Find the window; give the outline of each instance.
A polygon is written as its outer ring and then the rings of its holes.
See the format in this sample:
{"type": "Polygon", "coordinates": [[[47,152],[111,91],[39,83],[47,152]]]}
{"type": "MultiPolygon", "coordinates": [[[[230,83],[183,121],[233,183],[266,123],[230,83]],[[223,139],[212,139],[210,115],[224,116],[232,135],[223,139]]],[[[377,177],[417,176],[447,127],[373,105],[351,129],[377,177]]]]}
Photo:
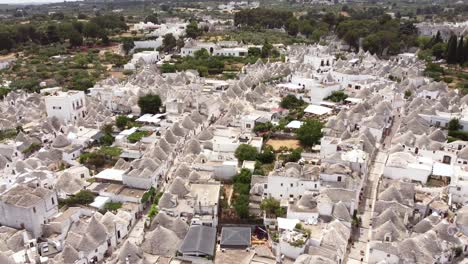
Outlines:
{"type": "Polygon", "coordinates": [[[280,196],[281,197],[283,197],[281,193],[280,196]]]}
{"type": "Polygon", "coordinates": [[[246,128],[251,128],[251,124],[246,124],[246,128]]]}
{"type": "Polygon", "coordinates": [[[264,189],[267,189],[267,184],[264,184],[264,189]]]}
{"type": "Polygon", "coordinates": [[[36,209],[37,208],[33,207],[33,212],[36,213],[36,209]]]}
{"type": "Polygon", "coordinates": [[[342,178],[342,176],[338,176],[337,179],[338,182],[341,182],[342,178]]]}
{"type": "Polygon", "coordinates": [[[80,176],[82,177],[80,178],[84,178],[85,176],[85,174],[83,172],[80,176]]]}
{"type": "Polygon", "coordinates": [[[387,254],[387,258],[391,257],[390,256],[390,254],[387,254]]]}
{"type": "Polygon", "coordinates": [[[55,201],[53,197],[51,199],[52,204],[55,205],[55,201]]]}
{"type": "Polygon", "coordinates": [[[457,187],[457,191],[461,191],[461,187],[457,187]]]}
{"type": "Polygon", "coordinates": [[[283,183],[281,183],[280,186],[283,187],[283,183]]]}
{"type": "Polygon", "coordinates": [[[293,187],[293,183],[292,184],[291,182],[290,187],[293,187]]]}
{"type": "Polygon", "coordinates": [[[294,195],[292,194],[289,195],[290,198],[294,198],[294,195]]]}

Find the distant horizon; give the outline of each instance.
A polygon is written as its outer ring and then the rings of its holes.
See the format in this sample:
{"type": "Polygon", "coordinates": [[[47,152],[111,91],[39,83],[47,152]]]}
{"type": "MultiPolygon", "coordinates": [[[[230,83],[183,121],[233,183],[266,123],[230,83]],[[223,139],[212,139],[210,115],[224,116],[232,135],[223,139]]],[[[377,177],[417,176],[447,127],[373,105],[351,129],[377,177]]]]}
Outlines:
{"type": "Polygon", "coordinates": [[[60,3],[63,2],[69,2],[84,1],[82,0],[65,0],[67,1],[59,0],[0,0],[0,4],[19,5],[38,4],[60,3]]]}

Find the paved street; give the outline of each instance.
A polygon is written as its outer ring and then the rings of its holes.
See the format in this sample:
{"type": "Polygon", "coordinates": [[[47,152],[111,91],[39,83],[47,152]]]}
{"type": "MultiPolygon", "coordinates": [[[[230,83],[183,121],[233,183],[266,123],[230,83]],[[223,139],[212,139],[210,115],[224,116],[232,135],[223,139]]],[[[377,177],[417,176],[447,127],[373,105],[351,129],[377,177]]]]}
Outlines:
{"type": "Polygon", "coordinates": [[[381,144],[375,157],[370,166],[369,173],[365,187],[363,197],[364,195],[364,201],[359,204],[358,216],[361,220],[361,224],[359,229],[353,236],[354,243],[351,246],[348,255],[347,263],[367,263],[367,247],[372,235],[371,227],[372,223],[374,205],[377,198],[377,194],[378,186],[384,170],[384,166],[388,157],[387,149],[391,147],[391,142],[401,124],[401,119],[399,116],[399,112],[395,111],[393,124],[389,133],[383,140],[383,144],[381,144]]]}

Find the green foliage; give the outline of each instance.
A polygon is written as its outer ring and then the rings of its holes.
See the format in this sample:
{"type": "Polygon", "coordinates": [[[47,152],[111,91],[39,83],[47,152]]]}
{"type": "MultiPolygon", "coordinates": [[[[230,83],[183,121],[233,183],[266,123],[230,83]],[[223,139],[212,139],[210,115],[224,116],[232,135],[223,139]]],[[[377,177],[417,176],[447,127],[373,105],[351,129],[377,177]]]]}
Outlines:
{"type": "Polygon", "coordinates": [[[152,218],[158,214],[157,204],[156,206],[156,204],[152,204],[149,211],[148,212],[148,218],[152,219],[152,218]]]}
{"type": "Polygon", "coordinates": [[[322,131],[323,125],[319,120],[313,119],[307,119],[300,128],[296,130],[296,134],[301,144],[302,145],[306,147],[311,147],[316,144],[320,142],[320,140],[323,135],[322,131]]]}
{"type": "MultiPolygon", "coordinates": [[[[114,160],[120,156],[122,150],[120,148],[116,147],[103,146],[99,150],[92,152],[85,153],[81,154],[79,158],[79,162],[87,166],[93,166],[97,168],[101,168],[102,167],[111,161],[114,160]]],[[[113,165],[113,162],[109,163],[113,165]]]]}
{"type": "Polygon", "coordinates": [[[238,174],[233,177],[233,182],[235,183],[250,184],[251,180],[251,178],[252,174],[251,174],[250,170],[246,169],[241,169],[241,170],[238,174]]]}
{"type": "Polygon", "coordinates": [[[145,131],[136,131],[128,136],[127,139],[129,142],[134,143],[140,141],[143,137],[148,136],[148,133],[145,131]]]}
{"type": "Polygon", "coordinates": [[[157,95],[151,94],[147,94],[147,95],[139,97],[138,102],[138,106],[139,106],[141,110],[141,114],[145,114],[149,113],[150,114],[156,114],[160,112],[160,108],[162,104],[161,98],[157,95]]]}
{"type": "Polygon", "coordinates": [[[105,133],[99,140],[100,144],[105,146],[109,146],[112,145],[115,139],[112,135],[113,134],[107,133],[105,133]]]}
{"type": "Polygon", "coordinates": [[[95,198],[95,194],[88,190],[81,190],[75,195],[61,201],[61,203],[69,206],[86,205],[88,205],[93,202],[95,198]]]}
{"type": "Polygon", "coordinates": [[[236,149],[235,153],[235,157],[240,161],[238,162],[243,162],[244,160],[248,160],[252,161],[256,160],[258,153],[257,149],[254,147],[250,145],[246,144],[242,144],[236,149]]]}
{"type": "Polygon", "coordinates": [[[447,51],[447,63],[452,64],[453,64],[457,63],[458,59],[457,58],[457,45],[458,45],[457,41],[457,37],[454,35],[452,35],[449,40],[448,42],[447,51]]]}
{"type": "Polygon", "coordinates": [[[459,119],[455,118],[454,118],[450,120],[447,127],[449,131],[456,131],[462,128],[461,124],[460,123],[459,119]]]}
{"type": "Polygon", "coordinates": [[[70,35],[69,41],[70,45],[70,47],[78,47],[83,45],[83,37],[80,32],[79,32],[75,30],[70,35]]]}
{"type": "Polygon", "coordinates": [[[149,15],[145,18],[144,22],[146,23],[151,22],[151,23],[158,24],[159,22],[158,17],[156,13],[154,13],[149,15]]]}
{"type": "Polygon", "coordinates": [[[273,127],[273,124],[271,122],[267,122],[265,123],[256,123],[253,129],[254,132],[266,132],[270,131],[273,127]]]}
{"type": "Polygon", "coordinates": [[[286,213],[284,208],[281,207],[279,201],[275,199],[270,197],[270,198],[263,199],[261,203],[260,208],[262,210],[266,213],[267,217],[275,217],[273,218],[280,217],[284,217],[286,213]]]}
{"type": "Polygon", "coordinates": [[[261,153],[257,155],[257,160],[261,162],[262,163],[272,163],[275,159],[275,154],[273,150],[273,147],[269,145],[265,145],[261,153]]]}
{"type": "Polygon", "coordinates": [[[249,218],[249,196],[247,195],[240,195],[234,200],[233,204],[233,208],[234,208],[236,212],[238,217],[242,219],[246,219],[249,218]]]}
{"type": "Polygon", "coordinates": [[[407,99],[411,97],[412,95],[412,94],[411,90],[406,90],[404,93],[404,98],[407,99]]]}
{"type": "Polygon", "coordinates": [[[279,52],[275,49],[274,48],[272,44],[271,44],[267,41],[266,40],[262,47],[261,52],[261,57],[263,58],[267,58],[272,57],[274,58],[279,57],[279,52]]]}
{"type": "Polygon", "coordinates": [[[173,64],[168,63],[164,63],[165,64],[161,65],[161,68],[160,69],[162,73],[172,73],[176,72],[176,66],[173,64]]]}
{"type": "Polygon", "coordinates": [[[448,135],[450,137],[455,139],[456,140],[468,141],[468,132],[467,132],[460,130],[449,130],[448,135]]]}
{"type": "Polygon", "coordinates": [[[134,41],[130,39],[125,39],[124,41],[123,39],[122,45],[123,51],[124,49],[125,54],[129,54],[129,53],[135,46],[134,41]]]}
{"type": "Polygon", "coordinates": [[[151,188],[143,194],[143,196],[141,200],[141,203],[145,203],[149,201],[151,200],[149,199],[152,199],[156,192],[156,190],[152,185],[151,188]]]}
{"type": "Polygon", "coordinates": [[[10,129],[6,129],[0,130],[0,141],[2,141],[6,139],[11,139],[16,137],[18,132],[16,132],[18,131],[14,128],[10,129]]]}
{"type": "Polygon", "coordinates": [[[22,151],[23,154],[28,155],[37,151],[40,149],[41,149],[42,145],[38,143],[32,143],[32,144],[27,147],[27,148],[22,151]]]}
{"type": "Polygon", "coordinates": [[[327,97],[323,99],[334,102],[343,102],[349,96],[343,91],[334,91],[327,97]]]}
{"type": "Polygon", "coordinates": [[[199,29],[196,21],[192,20],[188,26],[186,28],[186,36],[190,38],[196,39],[198,37],[202,35],[203,31],[204,30],[199,29]]]}
{"type": "Polygon", "coordinates": [[[296,162],[300,160],[301,159],[301,155],[303,150],[300,148],[296,148],[298,149],[294,149],[288,156],[286,160],[286,162],[296,162]]]}
{"type": "Polygon", "coordinates": [[[98,152],[101,154],[112,157],[119,157],[121,155],[122,151],[122,149],[118,147],[114,147],[104,146],[100,148],[98,152]]]}
{"type": "Polygon", "coordinates": [[[122,115],[120,115],[116,117],[116,123],[115,123],[117,127],[121,130],[124,130],[131,119],[126,116],[122,115]]]}
{"type": "Polygon", "coordinates": [[[122,203],[120,202],[109,202],[105,204],[104,209],[108,211],[116,211],[122,207],[122,203]]]}
{"type": "Polygon", "coordinates": [[[401,22],[397,19],[393,19],[387,15],[383,14],[381,15],[368,13],[366,14],[360,14],[355,16],[350,19],[344,19],[338,22],[335,30],[338,36],[344,40],[350,46],[355,49],[359,49],[359,41],[362,37],[362,42],[364,50],[377,54],[382,55],[386,50],[387,54],[394,55],[400,53],[401,48],[405,48],[418,45],[417,38],[417,31],[414,25],[410,22],[399,23],[401,22]]]}
{"type": "Polygon", "coordinates": [[[281,100],[280,105],[282,108],[289,109],[293,109],[301,107],[306,105],[306,103],[301,99],[299,99],[293,95],[289,94],[281,100]]]}
{"type": "Polygon", "coordinates": [[[260,27],[263,28],[280,28],[285,27],[287,23],[293,16],[292,12],[286,11],[277,10],[269,9],[258,8],[254,9],[245,9],[235,13],[234,18],[234,24],[237,26],[260,27]]]}
{"type": "Polygon", "coordinates": [[[175,48],[177,44],[177,40],[176,39],[173,35],[174,34],[169,33],[169,34],[164,35],[162,45],[162,51],[166,52],[170,52],[171,51],[175,48]]]}
{"type": "Polygon", "coordinates": [[[248,50],[249,57],[250,56],[256,57],[260,57],[261,56],[261,52],[262,52],[260,48],[254,47],[250,47],[248,50]]]}

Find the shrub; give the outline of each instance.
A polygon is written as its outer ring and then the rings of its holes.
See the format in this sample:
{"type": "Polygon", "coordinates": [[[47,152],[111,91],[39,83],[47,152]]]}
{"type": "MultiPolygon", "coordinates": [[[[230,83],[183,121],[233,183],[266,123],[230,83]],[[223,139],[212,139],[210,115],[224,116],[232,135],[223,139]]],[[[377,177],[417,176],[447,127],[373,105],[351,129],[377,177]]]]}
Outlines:
{"type": "Polygon", "coordinates": [[[138,102],[138,106],[139,106],[141,110],[141,114],[145,114],[147,113],[152,114],[156,114],[160,112],[160,108],[162,104],[161,98],[157,95],[151,94],[150,94],[143,96],[139,97],[138,102]]]}
{"type": "Polygon", "coordinates": [[[348,95],[342,91],[333,91],[332,94],[325,98],[323,99],[326,100],[334,102],[341,102],[348,98],[348,95]]]}
{"type": "Polygon", "coordinates": [[[244,160],[248,160],[252,161],[256,160],[258,153],[257,149],[254,147],[250,145],[246,144],[242,144],[236,149],[235,153],[235,157],[240,161],[238,162],[243,162],[244,160]]]}
{"type": "Polygon", "coordinates": [[[323,135],[322,131],[323,125],[319,120],[313,119],[307,119],[300,128],[296,130],[296,134],[300,142],[303,146],[310,147],[320,142],[320,140],[323,135]]]}

